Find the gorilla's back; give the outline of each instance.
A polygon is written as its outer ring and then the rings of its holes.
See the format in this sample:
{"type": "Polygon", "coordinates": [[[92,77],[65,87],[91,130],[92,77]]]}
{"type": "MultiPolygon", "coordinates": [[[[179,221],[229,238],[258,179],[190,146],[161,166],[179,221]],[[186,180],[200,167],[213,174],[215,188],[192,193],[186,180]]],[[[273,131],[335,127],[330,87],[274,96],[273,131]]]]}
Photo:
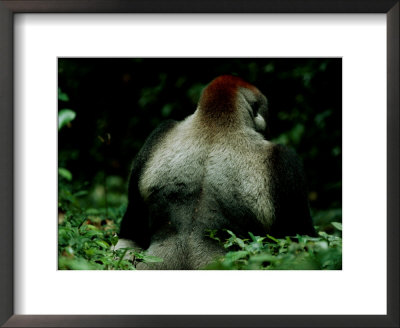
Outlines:
{"type": "Polygon", "coordinates": [[[174,268],[174,262],[183,263],[175,257],[184,256],[189,270],[210,262],[210,257],[222,254],[222,250],[210,238],[206,237],[207,230],[228,228],[240,233],[263,231],[272,223],[273,217],[272,204],[269,203],[267,156],[269,145],[259,134],[245,131],[240,134],[235,133],[222,137],[210,130],[208,135],[202,128],[202,133],[196,133],[197,118],[193,115],[171,129],[156,146],[151,157],[144,166],[143,173],[139,180],[139,190],[149,209],[150,223],[154,232],[148,253],[164,258],[164,264],[174,268]],[[171,253],[171,247],[176,249],[171,253]],[[163,252],[168,249],[168,253],[163,252]]]}

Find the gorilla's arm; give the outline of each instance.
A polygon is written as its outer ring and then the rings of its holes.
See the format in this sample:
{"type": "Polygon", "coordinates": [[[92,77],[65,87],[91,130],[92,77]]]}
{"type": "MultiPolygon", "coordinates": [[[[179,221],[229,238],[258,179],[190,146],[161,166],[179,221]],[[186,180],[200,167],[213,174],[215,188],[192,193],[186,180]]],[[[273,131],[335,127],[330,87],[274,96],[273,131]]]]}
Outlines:
{"type": "Polygon", "coordinates": [[[270,233],[275,237],[292,236],[297,234],[315,236],[315,231],[313,226],[309,208],[307,189],[303,168],[300,160],[294,151],[281,145],[274,145],[272,149],[268,162],[271,174],[271,192],[275,210],[275,222],[270,233]]]}
{"type": "Polygon", "coordinates": [[[170,120],[159,125],[146,140],[144,145],[136,156],[133,162],[128,191],[128,207],[122,220],[119,237],[129,239],[134,241],[142,248],[147,249],[150,243],[150,236],[148,212],[147,206],[144,202],[140,194],[138,184],[144,167],[155,147],[177,122],[170,120]]]}

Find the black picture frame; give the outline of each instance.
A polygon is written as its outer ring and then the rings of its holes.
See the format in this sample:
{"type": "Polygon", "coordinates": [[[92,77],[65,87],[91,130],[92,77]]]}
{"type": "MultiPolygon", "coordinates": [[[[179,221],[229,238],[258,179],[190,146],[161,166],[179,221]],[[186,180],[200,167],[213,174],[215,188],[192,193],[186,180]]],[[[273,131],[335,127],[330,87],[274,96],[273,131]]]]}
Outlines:
{"type": "MultiPolygon", "coordinates": [[[[399,0],[218,0],[189,1],[185,0],[93,0],[89,1],[69,0],[39,0],[35,1],[1,0],[0,5],[0,296],[0,323],[5,327],[194,327],[202,326],[211,327],[384,327],[399,327],[399,164],[399,4],[399,0]],[[96,315],[14,315],[13,242],[14,171],[13,116],[13,16],[18,13],[384,13],[387,17],[387,243],[387,315],[299,315],[287,316],[277,315],[235,316],[213,315],[178,316],[166,315],[155,316],[137,315],[100,316],[96,315]]],[[[366,263],[367,271],[371,263],[366,263]]]]}

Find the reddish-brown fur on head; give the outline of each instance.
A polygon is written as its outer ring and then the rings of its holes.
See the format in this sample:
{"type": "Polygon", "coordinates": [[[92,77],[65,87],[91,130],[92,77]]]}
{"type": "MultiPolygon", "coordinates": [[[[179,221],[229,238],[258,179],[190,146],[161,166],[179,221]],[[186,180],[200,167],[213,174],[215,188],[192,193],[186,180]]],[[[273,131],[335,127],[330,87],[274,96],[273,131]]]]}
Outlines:
{"type": "Polygon", "coordinates": [[[199,103],[200,108],[203,113],[212,116],[220,116],[224,114],[228,114],[234,112],[236,107],[236,95],[239,87],[247,88],[258,93],[258,89],[252,85],[237,77],[228,75],[224,75],[219,77],[218,77],[211,82],[202,93],[199,103]]]}

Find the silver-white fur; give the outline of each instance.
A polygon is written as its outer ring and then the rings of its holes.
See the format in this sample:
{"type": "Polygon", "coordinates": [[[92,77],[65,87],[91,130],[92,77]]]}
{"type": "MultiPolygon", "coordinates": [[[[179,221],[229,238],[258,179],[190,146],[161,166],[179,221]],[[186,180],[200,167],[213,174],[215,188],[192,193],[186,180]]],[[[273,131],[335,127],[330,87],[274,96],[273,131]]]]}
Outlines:
{"type": "MultiPolygon", "coordinates": [[[[240,89],[236,101],[237,110],[236,127],[232,129],[226,128],[218,130],[214,127],[205,125],[198,108],[195,113],[176,125],[163,139],[157,146],[145,166],[139,182],[139,190],[145,201],[154,189],[162,189],[170,184],[201,185],[204,193],[211,193],[222,196],[228,194],[235,193],[241,201],[243,206],[252,210],[258,220],[268,230],[272,225],[274,218],[274,209],[269,192],[268,155],[272,146],[259,132],[264,131],[266,127],[265,121],[259,113],[254,119],[250,111],[251,107],[249,103],[254,95],[248,89],[240,89]]],[[[161,242],[153,242],[147,252],[148,254],[164,258],[164,268],[176,268],[183,262],[179,257],[190,257],[190,261],[194,267],[199,267],[207,263],[214,257],[222,254],[220,248],[204,255],[202,239],[194,233],[186,236],[174,235],[161,242]]],[[[146,268],[144,264],[138,268],[146,268]]]]}

